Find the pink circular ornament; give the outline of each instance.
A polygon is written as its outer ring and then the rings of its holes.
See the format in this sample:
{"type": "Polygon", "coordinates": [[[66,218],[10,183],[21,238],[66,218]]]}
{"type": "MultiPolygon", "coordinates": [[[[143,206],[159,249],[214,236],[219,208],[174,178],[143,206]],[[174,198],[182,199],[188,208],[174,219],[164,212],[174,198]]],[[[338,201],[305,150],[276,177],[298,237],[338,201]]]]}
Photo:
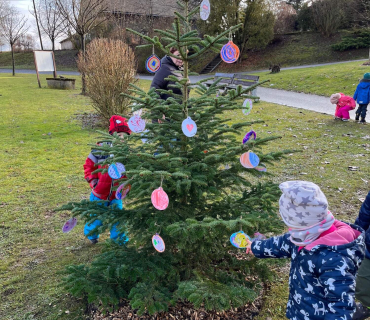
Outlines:
{"type": "Polygon", "coordinates": [[[126,185],[127,184],[121,184],[116,191],[116,199],[121,200],[123,200],[127,195],[131,189],[131,185],[130,184],[126,185]]]}
{"type": "Polygon", "coordinates": [[[153,205],[157,210],[161,210],[161,211],[165,210],[168,206],[169,204],[169,200],[168,196],[164,190],[160,187],[159,188],[153,191],[151,196],[151,200],[153,205]]]}
{"type": "Polygon", "coordinates": [[[161,253],[165,251],[165,244],[163,239],[157,234],[152,237],[152,243],[155,249],[156,250],[161,253]]]}
{"type": "Polygon", "coordinates": [[[77,219],[74,217],[73,217],[67,221],[64,225],[62,229],[63,234],[64,233],[67,233],[74,229],[74,228],[77,224],[77,219]]]}
{"type": "Polygon", "coordinates": [[[259,163],[259,157],[254,153],[250,151],[247,152],[241,155],[240,160],[241,165],[246,168],[251,169],[256,167],[259,163]]]}
{"type": "Polygon", "coordinates": [[[145,122],[139,115],[135,115],[129,119],[128,124],[129,127],[131,131],[135,133],[139,133],[145,130],[145,122]]]}
{"type": "Polygon", "coordinates": [[[197,132],[197,126],[195,122],[189,117],[183,121],[182,124],[182,130],[184,134],[188,137],[193,137],[197,132]]]}

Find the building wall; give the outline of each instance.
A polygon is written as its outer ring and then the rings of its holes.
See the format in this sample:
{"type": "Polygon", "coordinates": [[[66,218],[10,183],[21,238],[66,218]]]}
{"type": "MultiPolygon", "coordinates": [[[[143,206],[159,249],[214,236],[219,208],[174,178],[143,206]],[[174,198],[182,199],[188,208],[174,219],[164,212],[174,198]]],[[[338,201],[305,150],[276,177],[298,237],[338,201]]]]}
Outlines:
{"type": "Polygon", "coordinates": [[[74,49],[72,41],[68,40],[69,41],[65,41],[61,43],[61,50],[70,50],[74,49]]]}

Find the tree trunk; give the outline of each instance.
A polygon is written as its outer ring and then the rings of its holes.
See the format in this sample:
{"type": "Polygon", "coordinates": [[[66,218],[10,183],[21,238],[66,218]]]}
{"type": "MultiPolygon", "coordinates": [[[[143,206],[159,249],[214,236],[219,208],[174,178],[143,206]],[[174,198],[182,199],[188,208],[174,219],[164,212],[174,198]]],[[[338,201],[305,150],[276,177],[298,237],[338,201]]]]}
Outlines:
{"type": "Polygon", "coordinates": [[[55,39],[53,39],[55,38],[51,39],[52,45],[52,50],[54,53],[55,49],[55,39]]]}
{"type": "Polygon", "coordinates": [[[11,44],[11,48],[12,62],[12,75],[15,76],[15,66],[14,51],[13,44],[11,44]]]}
{"type": "MultiPolygon", "coordinates": [[[[86,95],[86,83],[85,76],[84,72],[81,72],[82,82],[82,94],[85,95],[86,95]]],[[[85,59],[85,34],[84,34],[82,35],[81,36],[81,47],[82,51],[83,59],[85,59]]]]}

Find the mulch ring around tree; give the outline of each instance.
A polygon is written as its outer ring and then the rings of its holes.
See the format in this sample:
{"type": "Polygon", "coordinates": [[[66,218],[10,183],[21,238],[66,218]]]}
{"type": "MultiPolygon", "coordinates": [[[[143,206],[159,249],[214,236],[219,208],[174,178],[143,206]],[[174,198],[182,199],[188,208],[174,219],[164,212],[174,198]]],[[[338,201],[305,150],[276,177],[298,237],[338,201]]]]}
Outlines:
{"type": "Polygon", "coordinates": [[[111,313],[103,312],[99,311],[96,307],[90,305],[90,315],[89,320],[119,320],[123,319],[132,320],[170,320],[174,319],[179,320],[227,320],[225,319],[234,320],[249,320],[254,318],[259,312],[262,306],[265,289],[263,289],[253,303],[248,304],[244,307],[234,308],[227,311],[215,312],[217,311],[207,311],[203,308],[195,309],[191,303],[186,301],[179,301],[176,306],[170,307],[167,312],[162,312],[156,315],[144,314],[140,316],[137,315],[135,310],[131,308],[127,300],[122,300],[118,310],[111,313]]]}

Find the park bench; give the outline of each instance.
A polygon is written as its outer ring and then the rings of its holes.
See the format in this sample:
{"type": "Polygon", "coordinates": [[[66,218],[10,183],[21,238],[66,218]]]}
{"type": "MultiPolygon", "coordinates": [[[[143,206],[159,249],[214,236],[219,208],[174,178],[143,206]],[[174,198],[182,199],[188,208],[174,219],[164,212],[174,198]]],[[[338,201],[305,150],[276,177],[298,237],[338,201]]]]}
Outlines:
{"type": "MultiPolygon", "coordinates": [[[[217,73],[216,72],[214,79],[209,81],[205,82],[205,85],[210,86],[217,80],[220,78],[222,78],[218,85],[223,87],[219,90],[221,94],[228,92],[227,91],[227,90],[234,89],[239,85],[241,85],[243,89],[244,89],[253,85],[257,84],[259,79],[259,76],[240,74],[217,73]]],[[[256,88],[252,91],[251,95],[256,96],[257,94],[257,88],[256,88]]]]}

